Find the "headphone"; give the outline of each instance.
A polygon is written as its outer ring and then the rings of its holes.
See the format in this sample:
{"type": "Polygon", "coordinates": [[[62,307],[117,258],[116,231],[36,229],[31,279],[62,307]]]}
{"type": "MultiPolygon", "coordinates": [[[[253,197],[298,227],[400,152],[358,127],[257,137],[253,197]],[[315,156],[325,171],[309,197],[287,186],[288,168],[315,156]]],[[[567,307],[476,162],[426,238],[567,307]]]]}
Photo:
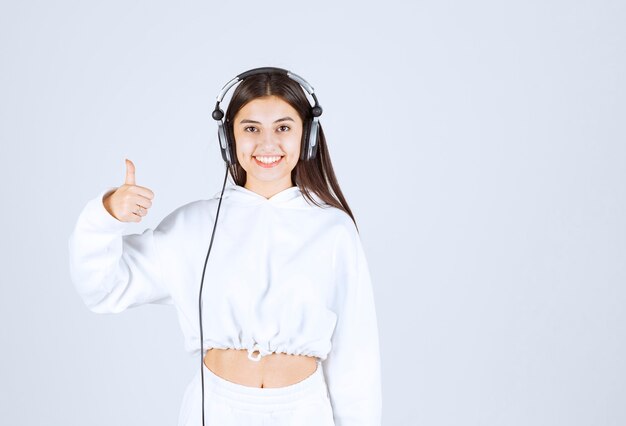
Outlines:
{"type": "Polygon", "coordinates": [[[322,113],[322,109],[319,104],[313,88],[306,80],[291,72],[282,68],[268,67],[262,67],[249,70],[238,75],[227,83],[218,95],[214,111],[212,113],[212,118],[218,122],[218,136],[222,157],[228,166],[233,166],[236,162],[236,154],[234,148],[233,136],[223,122],[224,113],[220,108],[220,103],[227,92],[232,86],[250,76],[266,73],[274,73],[286,75],[293,80],[299,83],[313,98],[315,102],[311,109],[312,119],[306,121],[304,125],[300,159],[306,161],[315,158],[317,150],[317,139],[319,124],[319,117],[322,113]]]}
{"type": "Polygon", "coordinates": [[[319,117],[322,113],[322,109],[319,104],[313,88],[307,81],[295,74],[285,69],[273,67],[261,67],[249,70],[238,75],[226,83],[218,95],[214,111],[212,113],[212,118],[218,122],[218,138],[222,157],[227,166],[212,233],[208,250],[205,260],[200,286],[199,299],[199,321],[201,350],[200,354],[201,362],[202,416],[202,425],[205,426],[204,381],[204,359],[202,317],[202,294],[205,272],[214,237],[229,168],[236,164],[236,155],[234,147],[234,137],[223,122],[224,113],[220,108],[220,103],[229,89],[236,84],[250,76],[267,73],[280,74],[285,75],[300,84],[314,99],[314,104],[311,108],[312,118],[304,123],[301,149],[300,154],[300,160],[308,161],[316,157],[318,144],[319,117]]]}

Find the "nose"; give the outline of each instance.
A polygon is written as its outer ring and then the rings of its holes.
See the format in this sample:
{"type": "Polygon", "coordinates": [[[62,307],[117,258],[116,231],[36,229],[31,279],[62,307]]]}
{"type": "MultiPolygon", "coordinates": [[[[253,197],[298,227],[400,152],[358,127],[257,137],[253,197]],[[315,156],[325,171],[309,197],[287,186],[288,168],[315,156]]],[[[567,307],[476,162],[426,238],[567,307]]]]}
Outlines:
{"type": "Polygon", "coordinates": [[[265,145],[269,146],[274,145],[275,141],[275,135],[270,131],[265,131],[261,138],[261,145],[265,145]]]}

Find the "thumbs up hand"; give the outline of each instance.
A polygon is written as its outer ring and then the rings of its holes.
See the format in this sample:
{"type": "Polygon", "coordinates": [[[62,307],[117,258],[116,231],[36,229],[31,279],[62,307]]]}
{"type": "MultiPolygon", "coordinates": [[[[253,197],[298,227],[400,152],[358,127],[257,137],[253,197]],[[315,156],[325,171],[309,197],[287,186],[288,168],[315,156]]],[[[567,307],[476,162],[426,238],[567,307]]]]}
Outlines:
{"type": "Polygon", "coordinates": [[[155,197],[153,191],[145,187],[135,185],[135,167],[131,160],[126,159],[126,175],[124,184],[103,198],[103,204],[107,211],[114,217],[120,221],[125,222],[140,222],[142,217],[146,215],[149,208],[153,205],[151,200],[155,197]]]}

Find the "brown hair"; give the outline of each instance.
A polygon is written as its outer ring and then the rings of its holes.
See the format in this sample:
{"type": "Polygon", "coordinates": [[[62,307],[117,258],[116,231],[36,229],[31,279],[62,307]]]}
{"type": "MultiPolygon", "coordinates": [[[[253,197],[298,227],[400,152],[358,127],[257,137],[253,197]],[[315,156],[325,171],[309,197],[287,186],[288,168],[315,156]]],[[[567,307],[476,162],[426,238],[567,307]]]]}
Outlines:
{"type": "MultiPolygon", "coordinates": [[[[304,148],[304,141],[307,129],[312,118],[311,105],[307,98],[303,89],[298,83],[286,75],[271,72],[248,76],[236,88],[229,103],[225,116],[225,130],[228,134],[229,139],[235,144],[233,125],[234,117],[244,105],[256,98],[267,96],[275,96],[279,97],[291,105],[298,113],[304,124],[302,136],[301,153],[304,148]]],[[[324,203],[342,210],[350,216],[358,231],[355,219],[342,193],[334,173],[322,126],[319,122],[316,157],[308,161],[299,159],[291,174],[292,183],[298,186],[306,198],[316,205],[323,208],[309,193],[314,192],[324,203]]],[[[235,154],[235,164],[229,167],[229,171],[235,183],[240,186],[244,186],[247,178],[247,173],[240,164],[235,154]]],[[[233,145],[233,154],[237,148],[233,145]]]]}

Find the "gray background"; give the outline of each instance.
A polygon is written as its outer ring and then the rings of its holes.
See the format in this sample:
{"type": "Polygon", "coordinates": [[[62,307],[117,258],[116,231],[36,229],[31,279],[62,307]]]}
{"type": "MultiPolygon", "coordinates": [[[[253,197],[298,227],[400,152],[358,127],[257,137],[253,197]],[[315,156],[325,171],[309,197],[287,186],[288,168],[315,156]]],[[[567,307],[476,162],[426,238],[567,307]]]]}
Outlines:
{"type": "Polygon", "coordinates": [[[626,225],[626,150],[625,143],[626,7],[623,1],[481,1],[379,2],[169,2],[2,2],[0,8],[0,127],[2,255],[0,307],[0,423],[6,425],[175,425],[184,390],[200,363],[186,353],[173,308],[149,305],[112,316],[88,312],[73,288],[68,273],[67,238],[83,205],[103,188],[123,184],[126,156],[135,162],[137,183],[156,193],[153,209],[134,232],[153,226],[182,203],[211,196],[220,189],[224,170],[210,113],[219,89],[236,74],[258,66],[279,66],[294,71],[313,84],[325,113],[321,116],[339,182],[357,218],[373,278],[381,339],[384,425],[626,425],[626,225]]]}

